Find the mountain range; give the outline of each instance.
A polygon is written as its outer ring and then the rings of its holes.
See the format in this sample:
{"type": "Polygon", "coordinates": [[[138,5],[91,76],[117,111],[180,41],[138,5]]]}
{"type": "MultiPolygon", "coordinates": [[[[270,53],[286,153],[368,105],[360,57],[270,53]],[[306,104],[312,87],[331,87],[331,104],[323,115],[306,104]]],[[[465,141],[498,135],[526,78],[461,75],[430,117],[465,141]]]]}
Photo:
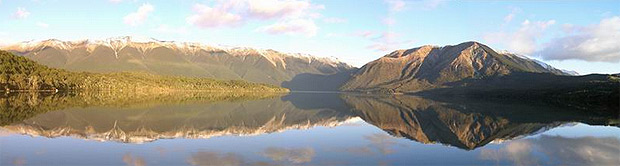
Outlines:
{"type": "Polygon", "coordinates": [[[269,49],[258,49],[239,47],[208,46],[197,43],[162,41],[154,39],[144,40],[137,40],[128,36],[98,40],[63,41],[54,39],[40,41],[29,41],[6,46],[1,49],[23,56],[50,67],[65,69],[71,71],[81,71],[105,73],[114,72],[143,72],[162,75],[196,77],[206,77],[227,80],[244,80],[252,82],[272,84],[295,90],[337,90],[342,83],[347,80],[350,72],[355,68],[334,58],[317,57],[298,53],[284,53],[269,49]],[[323,80],[330,83],[329,85],[320,85],[309,83],[310,80],[323,80]]]}
{"type": "MultiPolygon", "coordinates": [[[[392,93],[412,93],[437,89],[468,86],[473,82],[494,82],[483,80],[512,78],[503,82],[515,82],[513,77],[501,77],[520,73],[518,77],[531,78],[535,82],[544,82],[547,77],[553,78],[560,82],[564,79],[574,79],[575,72],[558,69],[537,60],[524,56],[503,51],[498,52],[480,42],[468,42],[440,47],[428,45],[410,49],[397,50],[366,64],[359,69],[333,58],[327,58],[295,53],[284,53],[273,50],[238,47],[211,46],[194,43],[154,40],[139,41],[129,37],[119,37],[102,40],[62,41],[53,39],[37,42],[32,41],[19,43],[1,48],[12,53],[29,58],[39,63],[52,67],[75,71],[99,72],[103,73],[114,72],[144,72],[153,74],[192,77],[205,77],[226,80],[240,80],[277,85],[295,91],[346,91],[392,93]]],[[[611,82],[610,87],[619,81],[612,75],[604,75],[600,77],[590,77],[582,81],[567,81],[576,84],[571,87],[587,87],[582,85],[592,82],[611,82]]]]}

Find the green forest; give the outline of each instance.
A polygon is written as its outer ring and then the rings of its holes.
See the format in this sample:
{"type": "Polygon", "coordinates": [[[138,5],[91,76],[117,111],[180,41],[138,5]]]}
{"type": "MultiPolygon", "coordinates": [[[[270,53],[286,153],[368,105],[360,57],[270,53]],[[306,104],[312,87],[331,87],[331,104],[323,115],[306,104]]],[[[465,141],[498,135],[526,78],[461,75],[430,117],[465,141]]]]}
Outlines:
{"type": "Polygon", "coordinates": [[[239,80],[217,80],[205,78],[191,78],[185,77],[163,76],[144,73],[130,73],[126,72],[118,73],[105,73],[72,72],[60,69],[51,68],[37,63],[24,57],[14,55],[12,53],[0,50],[0,91],[8,92],[9,91],[102,91],[223,91],[246,92],[286,92],[288,89],[266,84],[252,83],[239,80]]]}

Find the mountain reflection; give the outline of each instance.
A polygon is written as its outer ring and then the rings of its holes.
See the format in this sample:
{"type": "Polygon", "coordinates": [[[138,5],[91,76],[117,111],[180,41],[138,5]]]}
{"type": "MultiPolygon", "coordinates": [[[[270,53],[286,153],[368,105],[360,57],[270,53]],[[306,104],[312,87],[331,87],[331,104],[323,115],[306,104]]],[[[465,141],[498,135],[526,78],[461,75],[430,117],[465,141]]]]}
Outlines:
{"type": "MultiPolygon", "coordinates": [[[[291,129],[303,129],[315,126],[333,126],[351,117],[347,115],[342,115],[337,112],[323,109],[299,110],[289,102],[284,102],[278,98],[271,97],[241,96],[226,96],[210,97],[214,94],[206,94],[209,98],[197,95],[189,100],[183,98],[178,100],[173,99],[164,101],[160,100],[152,101],[146,100],[126,105],[102,104],[98,102],[85,106],[78,104],[64,109],[57,111],[49,111],[4,127],[6,129],[19,133],[49,137],[70,136],[103,141],[107,140],[131,143],[142,143],[164,138],[206,138],[224,135],[254,135],[281,131],[291,129]]],[[[31,98],[20,96],[6,98],[4,111],[21,110],[21,106],[14,106],[13,100],[20,101],[31,98]]],[[[44,104],[22,104],[27,106],[35,112],[42,112],[49,109],[37,108],[48,106],[44,104]]],[[[36,99],[40,101],[57,101],[57,99],[36,99]]],[[[53,94],[42,98],[57,98],[53,94]]]]}
{"type": "Polygon", "coordinates": [[[433,143],[437,142],[465,149],[472,149],[483,146],[491,142],[511,139],[532,134],[552,128],[568,122],[579,122],[591,124],[609,124],[615,115],[598,115],[582,111],[570,110],[560,107],[555,107],[543,105],[514,103],[507,101],[500,103],[485,102],[472,100],[463,101],[440,102],[418,97],[401,95],[384,97],[368,96],[343,96],[344,100],[350,104],[356,115],[360,117],[365,121],[382,129],[392,135],[405,138],[424,143],[433,143]]]}
{"type": "MultiPolygon", "coordinates": [[[[459,100],[427,99],[419,97],[401,95],[391,96],[373,96],[338,94],[293,93],[280,97],[276,95],[236,94],[198,94],[186,93],[182,94],[119,96],[115,94],[5,94],[0,96],[1,122],[3,130],[10,132],[36,136],[55,137],[68,136],[92,140],[138,143],[150,142],[159,139],[184,138],[206,138],[225,135],[256,135],[295,129],[306,129],[318,126],[337,126],[347,121],[358,117],[396,137],[401,137],[423,143],[439,143],[468,150],[481,147],[491,142],[500,142],[538,133],[571,122],[578,122],[596,125],[607,125],[617,123],[617,116],[580,110],[567,109],[563,107],[506,101],[498,102],[486,102],[471,100],[459,100]]],[[[285,149],[271,148],[262,154],[276,161],[286,161],[292,163],[303,163],[309,161],[315,153],[313,149],[285,149]]],[[[233,155],[197,152],[195,156],[208,156],[222,160],[222,163],[244,163],[233,155]]],[[[392,150],[383,146],[394,142],[386,142],[379,135],[366,138],[374,143],[379,152],[389,154],[392,150]]],[[[367,149],[346,149],[351,152],[366,153],[373,151],[367,149]]],[[[201,163],[200,157],[188,160],[197,164],[201,163]]],[[[130,163],[140,161],[128,156],[130,163]]]]}

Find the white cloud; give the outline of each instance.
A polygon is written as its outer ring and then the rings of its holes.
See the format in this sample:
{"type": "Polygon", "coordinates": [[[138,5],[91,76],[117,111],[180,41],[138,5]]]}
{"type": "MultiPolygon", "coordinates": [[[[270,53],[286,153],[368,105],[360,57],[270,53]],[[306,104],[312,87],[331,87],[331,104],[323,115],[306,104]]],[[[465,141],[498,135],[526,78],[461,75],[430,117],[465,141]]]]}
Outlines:
{"type": "Polygon", "coordinates": [[[426,6],[428,8],[432,9],[436,8],[440,6],[446,2],[446,0],[428,0],[424,2],[424,6],[426,6]]]}
{"type": "Polygon", "coordinates": [[[388,4],[389,8],[387,9],[391,12],[397,12],[402,11],[407,9],[424,10],[429,10],[434,9],[446,3],[448,1],[444,0],[414,0],[416,1],[408,0],[410,1],[404,0],[384,0],[384,2],[388,4]]]}
{"type": "Polygon", "coordinates": [[[148,3],[146,3],[141,6],[140,6],[136,12],[128,14],[128,15],[124,17],[124,23],[132,26],[136,26],[142,24],[148,17],[150,13],[154,11],[154,7],[150,4],[148,3]]]}
{"type": "Polygon", "coordinates": [[[192,15],[186,18],[186,21],[190,24],[203,28],[207,28],[225,26],[233,26],[241,24],[242,18],[241,16],[237,14],[231,13],[225,10],[226,9],[221,7],[219,8],[214,8],[204,5],[200,4],[196,4],[193,8],[195,14],[192,15]]]}
{"type": "Polygon", "coordinates": [[[311,6],[310,2],[306,1],[296,0],[247,0],[249,11],[252,17],[256,17],[258,18],[265,19],[276,18],[285,16],[292,17],[296,17],[305,13],[311,6]]]}
{"type": "Polygon", "coordinates": [[[511,51],[516,53],[528,55],[536,51],[537,47],[537,41],[543,34],[547,28],[555,24],[555,20],[531,22],[528,20],[524,20],[526,21],[522,22],[520,28],[513,32],[501,32],[487,33],[483,35],[483,39],[490,43],[495,43],[504,45],[511,51]]]}
{"type": "Polygon", "coordinates": [[[331,17],[323,19],[323,22],[330,23],[344,23],[348,22],[348,20],[343,18],[334,17],[331,17]]]}
{"type": "Polygon", "coordinates": [[[24,8],[22,7],[17,8],[17,11],[13,14],[13,18],[20,19],[24,19],[28,17],[31,13],[24,8]]]}
{"type": "Polygon", "coordinates": [[[123,1],[124,0],[109,0],[110,2],[115,3],[119,3],[123,1]]]}
{"type": "Polygon", "coordinates": [[[401,0],[384,0],[384,2],[386,2],[389,6],[389,10],[395,12],[400,11],[404,9],[406,4],[405,1],[401,0]]]}
{"type": "Polygon", "coordinates": [[[275,24],[266,26],[259,28],[260,31],[266,32],[272,34],[299,34],[304,35],[307,37],[311,37],[316,35],[318,30],[318,28],[312,20],[308,19],[291,19],[293,20],[282,21],[284,22],[279,22],[275,24]]]}
{"type": "Polygon", "coordinates": [[[584,26],[564,25],[564,32],[569,34],[562,37],[555,38],[545,44],[545,47],[541,51],[537,52],[537,56],[539,56],[546,60],[560,60],[575,59],[589,61],[620,62],[620,16],[616,16],[601,20],[598,24],[584,26]]]}
{"type": "Polygon", "coordinates": [[[295,0],[248,0],[250,16],[261,19],[276,18],[280,18],[277,23],[271,25],[260,27],[259,30],[265,32],[272,34],[287,34],[291,35],[293,34],[302,35],[308,37],[312,37],[316,35],[319,29],[314,20],[322,16],[320,14],[315,12],[315,10],[321,10],[325,8],[323,5],[312,5],[309,1],[295,0]]]}
{"type": "Polygon", "coordinates": [[[39,27],[44,28],[48,28],[49,26],[49,24],[42,22],[38,22],[35,24],[39,27]]]}
{"type": "MultiPolygon", "coordinates": [[[[315,36],[319,28],[315,24],[314,20],[323,17],[315,10],[320,10],[326,8],[322,5],[315,5],[305,0],[233,0],[229,1],[219,0],[212,6],[208,6],[197,3],[194,7],[194,14],[186,18],[188,23],[202,28],[210,28],[224,26],[231,26],[240,25],[252,19],[264,20],[271,19],[279,20],[271,25],[259,27],[258,31],[265,32],[272,34],[302,34],[308,37],[315,36]]],[[[326,21],[338,22],[343,20],[331,19],[326,21]]]]}

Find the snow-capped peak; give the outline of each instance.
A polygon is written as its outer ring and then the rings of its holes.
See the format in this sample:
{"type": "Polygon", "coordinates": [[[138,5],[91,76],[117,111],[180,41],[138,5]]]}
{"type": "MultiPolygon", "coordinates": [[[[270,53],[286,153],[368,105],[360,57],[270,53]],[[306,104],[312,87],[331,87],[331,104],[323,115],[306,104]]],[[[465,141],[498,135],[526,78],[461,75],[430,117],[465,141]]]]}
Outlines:
{"type": "Polygon", "coordinates": [[[308,54],[298,53],[284,53],[269,49],[261,49],[246,47],[241,47],[217,45],[211,46],[193,42],[181,42],[160,40],[153,38],[126,36],[121,36],[119,37],[115,37],[97,40],[89,39],[73,41],[64,41],[56,39],[51,39],[39,41],[27,41],[18,43],[4,47],[2,49],[20,52],[30,52],[35,51],[35,53],[41,51],[47,47],[51,47],[65,51],[72,51],[78,48],[86,48],[87,52],[91,53],[100,46],[105,46],[113,50],[117,59],[121,50],[126,47],[131,47],[137,49],[144,55],[150,51],[158,47],[164,47],[190,55],[194,55],[201,50],[214,51],[222,51],[227,52],[234,56],[243,55],[257,55],[265,57],[267,59],[275,66],[281,65],[286,69],[286,57],[292,57],[307,60],[309,64],[316,60],[332,66],[344,65],[337,58],[329,57],[316,57],[308,54]]]}

